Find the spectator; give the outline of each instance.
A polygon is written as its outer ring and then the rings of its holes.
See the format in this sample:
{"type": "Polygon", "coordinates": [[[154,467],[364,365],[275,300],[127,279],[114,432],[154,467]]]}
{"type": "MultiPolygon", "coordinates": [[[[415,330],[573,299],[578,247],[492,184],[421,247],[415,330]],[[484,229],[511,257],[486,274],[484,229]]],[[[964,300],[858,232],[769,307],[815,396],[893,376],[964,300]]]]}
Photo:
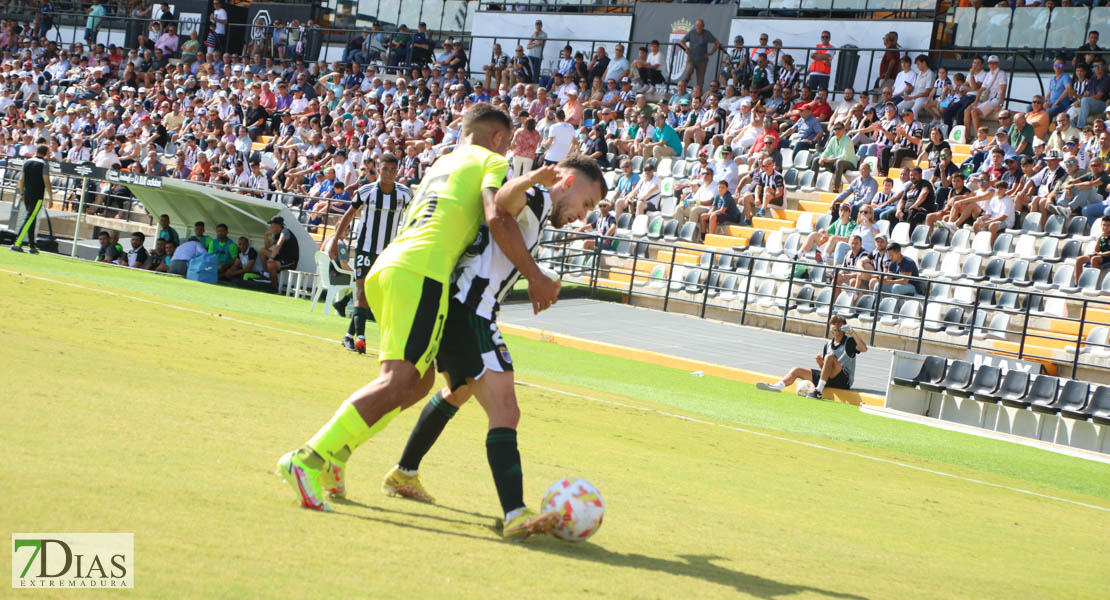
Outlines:
{"type": "Polygon", "coordinates": [[[687,32],[678,45],[687,55],[686,67],[681,79],[688,83],[692,74],[696,76],[697,90],[704,89],[705,72],[707,67],[709,58],[720,49],[720,43],[711,32],[705,29],[704,20],[699,18],[695,23],[695,28],[687,32]]]}
{"type": "Polygon", "coordinates": [[[789,139],[795,155],[803,150],[811,149],[816,146],[817,142],[823,131],[823,127],[810,108],[806,107],[801,110],[800,115],[796,123],[782,132],[781,136],[789,139]]]}
{"type": "Polygon", "coordinates": [[[126,258],[126,265],[132,268],[145,269],[150,256],[144,246],[145,242],[145,234],[137,231],[131,234],[131,248],[127,251],[126,258]]]}
{"type": "Polygon", "coordinates": [[[845,123],[837,123],[832,126],[833,134],[827,143],[823,152],[817,160],[817,164],[821,169],[834,172],[833,191],[839,194],[843,176],[846,171],[855,169],[858,160],[851,140],[845,133],[845,123]]]}
{"type": "Polygon", "coordinates": [[[176,250],[176,245],[161,238],[156,239],[156,247],[154,251],[150,253],[150,256],[145,268],[152,271],[165,272],[168,270],[171,257],[166,248],[172,245],[176,250]]]}
{"type": "Polygon", "coordinates": [[[606,70],[603,77],[604,80],[613,79],[623,83],[625,78],[629,78],[630,74],[631,64],[624,55],[624,46],[620,44],[616,44],[614,51],[614,55],[612,59],[608,61],[606,70]]]}
{"type": "Polygon", "coordinates": [[[483,66],[483,70],[485,74],[484,84],[486,89],[495,89],[501,85],[508,85],[507,72],[509,57],[502,52],[502,48],[500,44],[495,42],[492,48],[492,54],[489,63],[483,66]]]}
{"type": "MultiPolygon", "coordinates": [[[[611,205],[608,199],[602,199],[598,204],[600,215],[593,225],[587,224],[583,225],[579,230],[585,233],[595,232],[600,236],[611,238],[616,235],[617,227],[616,222],[616,218],[610,211],[611,205]]],[[[598,238],[584,240],[583,245],[583,250],[592,250],[599,244],[602,250],[610,250],[615,248],[616,242],[612,240],[603,240],[598,238]]]]}
{"type": "Polygon", "coordinates": [[[218,257],[219,267],[219,274],[222,276],[230,266],[234,259],[238,253],[236,244],[228,236],[228,226],[222,223],[217,225],[216,230],[217,235],[215,239],[210,239],[207,249],[210,254],[214,254],[218,257]]]}
{"type": "Polygon", "coordinates": [[[659,203],[662,193],[662,183],[655,175],[655,164],[648,160],[643,167],[643,176],[633,190],[616,201],[616,213],[618,217],[631,207],[637,215],[658,211],[659,203]]]}
{"type": "Polygon", "coordinates": [[[741,218],[740,212],[735,200],[729,192],[727,182],[722,180],[717,182],[717,191],[714,197],[711,210],[699,216],[699,227],[705,234],[716,233],[718,224],[739,223],[741,218]]]}
{"type": "Polygon", "coordinates": [[[878,182],[872,177],[870,163],[862,163],[859,168],[859,177],[852,181],[848,188],[839,193],[830,206],[830,214],[834,216],[839,214],[839,205],[846,204],[851,208],[851,220],[856,220],[861,207],[869,205],[878,193],[878,182]]]}
{"type": "Polygon", "coordinates": [[[1078,138],[1082,132],[1071,125],[1071,119],[1067,113],[1060,113],[1055,117],[1056,123],[1056,127],[1052,134],[1047,141],[1047,149],[1062,152],[1064,151],[1065,142],[1072,137],[1078,138]]]}
{"type": "Polygon", "coordinates": [[[919,55],[915,60],[917,71],[914,75],[912,87],[907,95],[903,95],[903,101],[897,106],[900,111],[910,110],[916,120],[921,109],[929,100],[934,92],[934,85],[936,81],[936,75],[929,67],[928,58],[924,55],[919,55]]]}
{"type": "Polygon", "coordinates": [[[1000,69],[1000,61],[996,55],[990,55],[987,61],[989,70],[981,86],[977,92],[977,98],[965,111],[964,124],[977,129],[981,119],[988,119],[1000,108],[1005,100],[1008,83],[1008,75],[1000,69]]]}
{"type": "Polygon", "coordinates": [[[259,277],[261,273],[261,263],[258,252],[251,246],[248,237],[242,236],[238,239],[236,248],[237,252],[233,262],[223,273],[223,279],[231,281],[239,280],[246,281],[259,277]]]}
{"type": "MultiPolygon", "coordinates": [[[[1055,118],[1058,114],[1067,110],[1072,104],[1070,98],[1072,91],[1072,76],[1063,71],[1064,65],[1063,59],[1058,57],[1053,62],[1053,74],[1048,83],[1049,95],[1047,105],[1042,102],[1042,107],[1033,106],[1034,110],[1045,110],[1050,120],[1055,118]]],[[[1050,123],[1046,120],[1043,124],[1043,130],[1038,129],[1037,137],[1044,138],[1047,133],[1050,123]]],[[[1034,97],[1034,101],[1037,101],[1038,97],[1034,97]]]]}
{"type": "Polygon", "coordinates": [[[856,355],[867,351],[868,347],[858,332],[848,326],[845,318],[839,315],[833,315],[829,321],[831,337],[817,358],[818,369],[808,369],[804,367],[795,367],[781,380],[773,384],[757,383],[757,388],[766,391],[779,392],[800,379],[817,385],[806,395],[811,398],[821,399],[825,387],[837,389],[851,389],[856,368],[856,355]]]}
{"type": "Polygon", "coordinates": [[[898,168],[905,158],[915,158],[921,153],[924,129],[923,125],[915,120],[912,110],[907,109],[902,112],[902,121],[894,127],[893,135],[888,135],[887,139],[893,142],[892,146],[884,147],[880,153],[880,171],[885,177],[890,168],[898,168]]]}
{"type": "Polygon", "coordinates": [[[99,244],[100,244],[97,257],[97,262],[116,264],[123,264],[126,259],[122,246],[117,242],[111,240],[112,236],[108,231],[101,231],[98,235],[99,244]]]}
{"type": "Polygon", "coordinates": [[[678,156],[682,151],[682,144],[674,128],[667,124],[665,117],[662,112],[656,112],[654,119],[654,125],[652,141],[644,143],[644,158],[653,157],[658,160],[667,157],[678,156]]]}
{"type": "Polygon", "coordinates": [[[106,9],[102,4],[102,0],[92,0],[92,3],[88,10],[88,16],[86,20],[85,32],[84,36],[85,42],[92,46],[97,44],[97,39],[102,20],[106,15],[106,9]]]}
{"type": "Polygon", "coordinates": [[[831,67],[835,54],[835,47],[830,43],[831,35],[829,31],[821,31],[821,42],[816,45],[815,51],[811,54],[812,62],[809,68],[809,76],[806,86],[816,90],[827,90],[831,73],[831,67]]]}
{"type": "Polygon", "coordinates": [[[1092,30],[1088,32],[1086,43],[1075,50],[1073,54],[1072,66],[1077,68],[1079,64],[1090,64],[1101,56],[1102,48],[1098,46],[1099,34],[1098,30],[1092,30]]]}
{"type": "Polygon", "coordinates": [[[543,25],[542,20],[535,20],[535,29],[532,33],[527,45],[527,55],[531,64],[531,71],[537,78],[541,71],[541,63],[546,42],[548,37],[542,28],[543,25]]]}
{"type": "Polygon", "coordinates": [[[1033,142],[1035,135],[1035,128],[1027,121],[1026,114],[1021,112],[1011,113],[1008,111],[1003,111],[1000,115],[1000,121],[1006,126],[1006,121],[1002,121],[1002,117],[1005,116],[1007,121],[1013,121],[1009,126],[1008,135],[1008,140],[1017,155],[1033,157],[1033,142]]]}
{"type": "Polygon", "coordinates": [[[848,237],[856,227],[856,223],[851,218],[851,207],[842,203],[839,208],[839,218],[831,223],[824,231],[815,231],[809,234],[804,243],[793,258],[798,259],[820,246],[824,247],[823,253],[819,249],[816,260],[821,261],[823,257],[831,258],[832,252],[839,241],[847,241],[848,237]]]}
{"type": "Polygon", "coordinates": [[[574,127],[565,121],[566,116],[563,109],[555,111],[556,123],[551,126],[546,138],[542,144],[545,150],[544,157],[545,165],[553,165],[562,160],[570,151],[576,135],[574,127]]]}
{"type": "Polygon", "coordinates": [[[999,180],[992,183],[994,192],[983,212],[973,225],[973,232],[990,231],[992,244],[1000,232],[1013,227],[1015,218],[1013,201],[1007,193],[1008,185],[1003,181],[999,180]]]}
{"type": "Polygon", "coordinates": [[[195,257],[207,254],[206,245],[195,236],[191,236],[186,242],[176,247],[171,257],[169,272],[183,277],[187,275],[190,261],[195,257]]]}
{"type": "Polygon", "coordinates": [[[928,214],[935,211],[935,191],[932,184],[922,178],[922,169],[918,167],[909,168],[910,178],[910,183],[892,197],[893,206],[889,206],[879,214],[878,219],[891,221],[892,224],[902,221],[909,221],[912,227],[924,222],[928,214]]]}
{"type": "Polygon", "coordinates": [[[695,189],[691,186],[687,187],[680,206],[676,208],[675,216],[682,225],[687,221],[696,223],[699,228],[699,232],[703,238],[706,230],[702,229],[702,216],[710,211],[713,206],[717,193],[718,183],[715,178],[712,166],[706,166],[699,172],[700,184],[695,189]]]}
{"type": "Polygon", "coordinates": [[[280,279],[280,271],[294,269],[299,261],[300,257],[299,245],[297,239],[284,225],[284,217],[276,216],[269,220],[269,229],[265,246],[259,253],[260,257],[263,261],[264,272],[269,275],[271,290],[276,293],[279,291],[280,279]]]}
{"type": "MultiPolygon", "coordinates": [[[[916,279],[919,275],[917,264],[911,259],[903,255],[900,244],[892,242],[887,245],[887,255],[888,259],[885,263],[885,272],[892,275],[901,275],[901,277],[893,277],[889,275],[883,278],[882,291],[896,295],[905,296],[922,295],[924,291],[924,283],[920,279],[916,279]]],[[[878,289],[879,279],[872,281],[872,290],[878,289]]]]}
{"type": "Polygon", "coordinates": [[[511,173],[513,177],[517,177],[532,170],[537,149],[540,142],[540,136],[536,129],[536,120],[530,116],[526,117],[522,116],[522,125],[514,134],[512,145],[513,155],[511,165],[511,173]]]}
{"type": "Polygon", "coordinates": [[[752,216],[763,216],[772,208],[785,208],[785,186],[783,177],[777,170],[773,159],[765,156],[760,163],[760,172],[753,177],[753,189],[741,198],[744,208],[744,224],[749,224],[752,216]]]}
{"type": "Polygon", "coordinates": [[[1088,267],[1101,269],[1110,264],[1110,218],[1104,218],[1101,223],[1101,231],[1097,239],[1094,252],[1080,256],[1076,260],[1074,278],[1074,284],[1078,287],[1078,282],[1083,271],[1088,267]]]}

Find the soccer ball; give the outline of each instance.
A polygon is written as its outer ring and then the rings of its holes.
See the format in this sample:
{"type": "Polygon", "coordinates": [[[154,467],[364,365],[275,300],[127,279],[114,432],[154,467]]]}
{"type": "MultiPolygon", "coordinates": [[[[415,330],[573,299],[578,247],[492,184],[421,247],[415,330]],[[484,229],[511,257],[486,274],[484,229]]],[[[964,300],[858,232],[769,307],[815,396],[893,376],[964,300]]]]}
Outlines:
{"type": "Polygon", "coordinates": [[[810,381],[802,379],[797,382],[796,390],[798,395],[805,395],[815,388],[814,384],[810,381]]]}
{"type": "Polygon", "coordinates": [[[561,514],[561,519],[552,532],[554,536],[565,541],[578,542],[586,540],[600,528],[604,513],[604,502],[598,490],[585,479],[566,478],[551,484],[541,501],[541,512],[555,511],[561,514]]]}

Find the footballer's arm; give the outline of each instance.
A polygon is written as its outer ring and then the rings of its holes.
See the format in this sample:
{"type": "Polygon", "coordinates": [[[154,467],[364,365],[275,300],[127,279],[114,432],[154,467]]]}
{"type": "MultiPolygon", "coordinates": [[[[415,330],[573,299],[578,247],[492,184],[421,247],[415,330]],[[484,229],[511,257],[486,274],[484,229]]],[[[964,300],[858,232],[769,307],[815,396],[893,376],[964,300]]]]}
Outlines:
{"type": "Polygon", "coordinates": [[[526,191],[537,184],[552,185],[558,176],[553,166],[549,166],[531,172],[527,175],[511,179],[499,190],[484,188],[482,193],[485,215],[490,234],[505,255],[525,278],[529,281],[528,292],[536,314],[546,309],[557,300],[560,285],[543,275],[524,242],[516,217],[527,203],[526,191]]]}

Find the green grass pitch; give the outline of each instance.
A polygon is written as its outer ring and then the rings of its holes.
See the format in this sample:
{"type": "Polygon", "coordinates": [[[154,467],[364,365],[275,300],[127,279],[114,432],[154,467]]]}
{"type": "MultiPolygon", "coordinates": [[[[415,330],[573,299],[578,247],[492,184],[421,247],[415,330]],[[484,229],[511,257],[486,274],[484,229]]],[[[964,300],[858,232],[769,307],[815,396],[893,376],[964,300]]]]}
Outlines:
{"type": "MultiPolygon", "coordinates": [[[[564,476],[582,476],[599,486],[608,507],[604,527],[586,544],[569,544],[545,537],[514,545],[501,541],[493,523],[500,513],[484,454],[485,416],[476,404],[462,409],[423,464],[422,478],[441,504],[429,506],[382,495],[379,480],[396,461],[419,410],[408,410],[355,454],[349,466],[349,498],[331,515],[302,510],[273,470],[277,457],[304,442],[352,391],[374,376],[377,362],[345,352],[336,342],[346,322],[309,311],[305,301],[133,272],[46,255],[36,256],[0,252],[0,438],[5,442],[0,484],[6,493],[0,536],[22,531],[135,533],[135,597],[488,598],[1104,598],[1109,587],[1110,467],[1033,449],[860,414],[855,407],[760,392],[750,386],[508,336],[521,385],[521,447],[527,500],[535,504],[548,484],[564,476]]],[[[38,591],[34,597],[71,597],[83,593],[38,591]]]]}

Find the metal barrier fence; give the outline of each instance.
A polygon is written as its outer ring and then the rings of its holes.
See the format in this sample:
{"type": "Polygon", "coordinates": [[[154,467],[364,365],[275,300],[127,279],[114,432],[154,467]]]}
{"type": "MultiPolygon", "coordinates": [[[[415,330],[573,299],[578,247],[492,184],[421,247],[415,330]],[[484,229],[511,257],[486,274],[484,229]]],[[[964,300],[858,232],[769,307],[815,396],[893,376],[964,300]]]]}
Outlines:
{"type": "Polygon", "coordinates": [[[772,319],[780,331],[807,325],[822,327],[827,338],[831,316],[844,316],[854,328],[866,328],[872,345],[879,334],[909,340],[918,354],[926,342],[1013,355],[1018,358],[1070,364],[1073,379],[1080,367],[1110,369],[1110,343],[1104,335],[1110,327],[1110,301],[1076,295],[1065,295],[1028,287],[1007,287],[959,280],[941,281],[925,277],[907,277],[924,289],[911,297],[883,289],[894,274],[730,251],[706,246],[694,250],[687,246],[655,240],[600,236],[594,233],[547,229],[541,243],[540,259],[567,280],[587,285],[594,291],[616,288],[630,305],[638,297],[653,300],[664,311],[673,310],[676,302],[703,319],[714,308],[713,317],[745,324],[759,316],[765,328],[772,319]],[[699,264],[682,264],[682,253],[702,252],[699,264]],[[594,243],[593,249],[581,249],[584,242],[594,243]],[[683,269],[681,278],[675,278],[676,268],[683,269]]]}
{"type": "MultiPolygon", "coordinates": [[[[95,215],[130,223],[152,226],[157,221],[122,183],[117,186],[107,179],[90,176],[83,177],[61,173],[56,163],[51,163],[51,179],[55,201],[44,204],[46,210],[78,215],[74,231],[79,232],[81,220],[86,215],[95,215]]],[[[289,207],[310,232],[325,240],[334,229],[350,202],[309,195],[297,192],[271,191],[207,182],[193,182],[196,184],[262,198],[289,207]]],[[[17,185],[20,178],[22,159],[4,159],[0,164],[0,201],[18,201],[17,185]]],[[[355,237],[353,222],[347,233],[348,242],[355,237]]]]}
{"type": "Polygon", "coordinates": [[[991,8],[953,7],[946,16],[944,36],[949,46],[957,48],[983,48],[1043,50],[1048,54],[1058,51],[1071,52],[1086,42],[1088,32],[1095,31],[1109,33],[1107,26],[1110,21],[1110,7],[1060,6],[1050,9],[1046,7],[991,8]]]}

